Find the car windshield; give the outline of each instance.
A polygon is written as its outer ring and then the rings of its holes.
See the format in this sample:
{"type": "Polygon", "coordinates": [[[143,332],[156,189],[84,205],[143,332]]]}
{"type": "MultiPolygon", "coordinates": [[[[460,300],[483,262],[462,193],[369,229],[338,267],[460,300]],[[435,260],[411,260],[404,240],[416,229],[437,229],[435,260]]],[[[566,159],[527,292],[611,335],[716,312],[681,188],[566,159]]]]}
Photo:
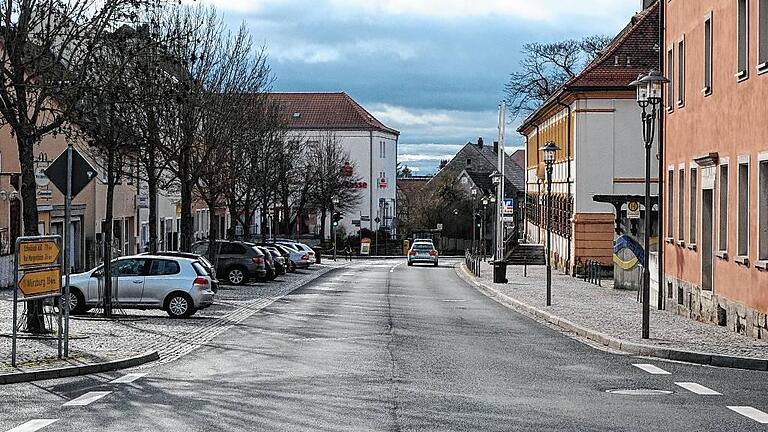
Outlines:
{"type": "Polygon", "coordinates": [[[433,249],[433,245],[428,243],[417,243],[413,245],[413,249],[415,250],[424,251],[430,251],[433,249]]]}

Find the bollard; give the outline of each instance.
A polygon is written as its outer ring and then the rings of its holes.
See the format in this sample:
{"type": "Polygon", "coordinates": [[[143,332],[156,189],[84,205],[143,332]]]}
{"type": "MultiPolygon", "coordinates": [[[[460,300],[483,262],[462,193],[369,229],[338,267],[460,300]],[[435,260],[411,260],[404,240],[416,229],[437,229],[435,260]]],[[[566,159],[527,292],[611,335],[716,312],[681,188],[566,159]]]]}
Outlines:
{"type": "Polygon", "coordinates": [[[598,269],[598,286],[602,286],[601,282],[602,280],[602,266],[599,266],[598,269]]]}

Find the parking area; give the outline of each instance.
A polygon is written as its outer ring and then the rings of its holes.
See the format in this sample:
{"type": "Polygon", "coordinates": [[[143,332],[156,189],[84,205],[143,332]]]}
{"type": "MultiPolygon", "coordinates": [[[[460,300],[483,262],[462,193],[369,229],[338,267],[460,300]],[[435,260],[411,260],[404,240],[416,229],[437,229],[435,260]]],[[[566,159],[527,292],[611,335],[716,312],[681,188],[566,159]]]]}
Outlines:
{"type": "MultiPolygon", "coordinates": [[[[345,263],[333,261],[319,265],[314,265],[309,269],[278,276],[276,280],[266,283],[249,283],[241,286],[221,285],[213,306],[200,311],[187,319],[170,319],[165,311],[157,310],[116,310],[114,319],[107,320],[100,317],[97,310],[93,310],[89,315],[73,317],[70,322],[70,360],[57,360],[57,339],[18,339],[18,369],[10,366],[12,319],[12,290],[0,290],[0,373],[18,370],[36,370],[75,364],[88,364],[125,358],[149,351],[158,351],[161,363],[172,361],[213,340],[218,335],[285,295],[345,263]]],[[[24,304],[19,304],[20,314],[24,304]]]]}

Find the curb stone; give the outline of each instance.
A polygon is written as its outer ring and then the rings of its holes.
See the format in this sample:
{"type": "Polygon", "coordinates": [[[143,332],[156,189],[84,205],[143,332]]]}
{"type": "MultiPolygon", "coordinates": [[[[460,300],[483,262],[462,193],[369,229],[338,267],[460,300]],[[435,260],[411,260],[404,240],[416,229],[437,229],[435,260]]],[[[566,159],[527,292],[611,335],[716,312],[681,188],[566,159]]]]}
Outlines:
{"type": "Polygon", "coordinates": [[[481,293],[506,306],[521,310],[528,314],[541,319],[549,323],[610,348],[626,352],[630,354],[721,367],[761,371],[768,371],[768,359],[762,359],[689,351],[632,342],[616,338],[589,328],[578,325],[558,316],[522,302],[504,294],[487,285],[476,280],[468,274],[463,262],[455,267],[456,274],[466,282],[476,287],[481,293]]]}
{"type": "Polygon", "coordinates": [[[0,385],[28,382],[77,376],[130,368],[158,360],[160,358],[157,351],[149,351],[139,355],[123,359],[91,364],[79,366],[70,366],[52,369],[24,372],[16,372],[8,374],[0,374],[0,385]]]}

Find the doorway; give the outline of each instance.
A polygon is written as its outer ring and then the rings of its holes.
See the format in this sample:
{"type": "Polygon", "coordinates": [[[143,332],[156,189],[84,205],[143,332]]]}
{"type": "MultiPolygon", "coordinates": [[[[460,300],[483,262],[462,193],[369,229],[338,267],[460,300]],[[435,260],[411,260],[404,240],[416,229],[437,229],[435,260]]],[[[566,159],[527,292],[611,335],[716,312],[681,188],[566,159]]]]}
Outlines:
{"type": "Polygon", "coordinates": [[[702,189],[702,228],[701,251],[702,263],[701,267],[702,271],[702,290],[707,291],[713,291],[713,257],[714,253],[713,246],[714,222],[714,198],[713,200],[714,193],[713,189],[702,189]]]}

